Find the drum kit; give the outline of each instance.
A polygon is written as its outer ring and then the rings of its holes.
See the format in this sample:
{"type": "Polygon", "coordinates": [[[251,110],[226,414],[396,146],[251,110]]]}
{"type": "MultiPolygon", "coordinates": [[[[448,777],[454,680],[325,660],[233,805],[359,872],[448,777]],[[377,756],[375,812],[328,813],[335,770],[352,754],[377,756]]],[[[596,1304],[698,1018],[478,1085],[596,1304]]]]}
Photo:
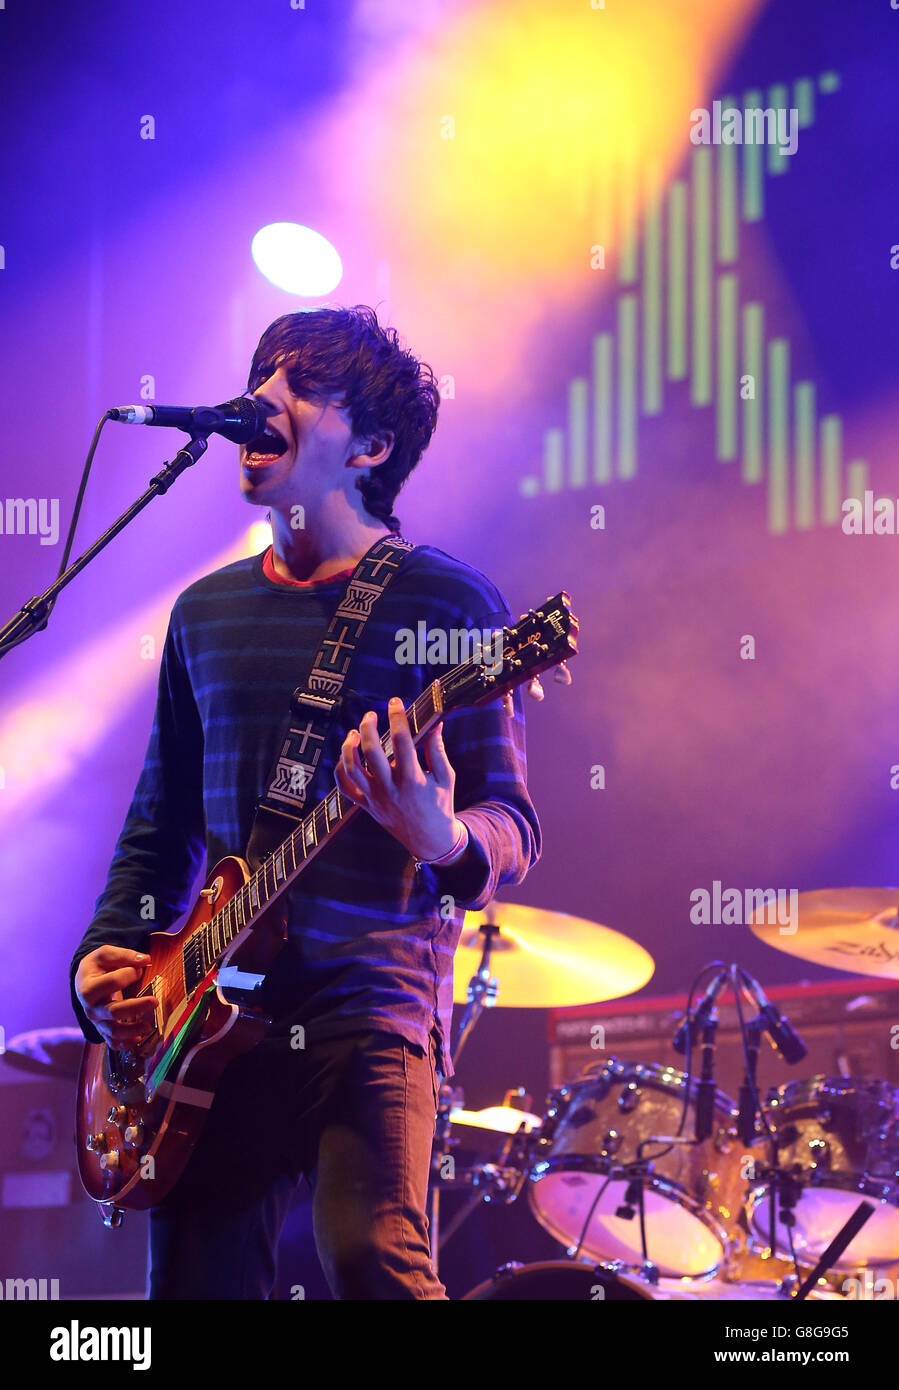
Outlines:
{"type": "MultiPolygon", "coordinates": [[[[533,1264],[507,1264],[464,1296],[468,1299],[840,1299],[872,1274],[894,1292],[899,1278],[899,1089],[876,1077],[814,1075],[784,1082],[760,1096],[755,1079],[761,1035],[767,1032],[784,1063],[797,1064],[806,1054],[805,1044],[748,973],[735,963],[714,962],[698,975],[672,1044],[685,1055],[685,1067],[601,1055],[576,1078],[549,1093],[543,1114],[532,1113],[524,1091],[508,1091],[502,1104],[477,1111],[465,1109],[461,1092],[445,1082],[441,1092],[432,1168],[430,1219],[433,1259],[480,1204],[526,1201],[533,1217],[563,1248],[565,1258],[533,1264]],[[719,1090],[713,1080],[717,999],[730,988],[740,1020],[746,1073],[737,1100],[719,1090]],[[446,1225],[441,1221],[440,1194],[454,1189],[468,1198],[446,1225]],[[455,1153],[471,1151],[474,1136],[481,1137],[481,1151],[457,1163],[455,1153]],[[698,984],[710,972],[714,976],[694,1006],[698,984]],[[741,997],[759,1011],[744,1019],[741,997]]],[[[486,1006],[555,1007],[602,1002],[641,990],[653,973],[654,963],[644,948],[620,932],[567,914],[493,902],[483,913],[467,914],[456,958],[456,1002],[464,1005],[456,1059],[486,1006]]],[[[890,949],[899,911],[899,890],[842,889],[798,894],[798,930],[784,935],[760,913],[749,925],[756,937],[801,959],[860,974],[899,979],[899,935],[890,949]]]]}

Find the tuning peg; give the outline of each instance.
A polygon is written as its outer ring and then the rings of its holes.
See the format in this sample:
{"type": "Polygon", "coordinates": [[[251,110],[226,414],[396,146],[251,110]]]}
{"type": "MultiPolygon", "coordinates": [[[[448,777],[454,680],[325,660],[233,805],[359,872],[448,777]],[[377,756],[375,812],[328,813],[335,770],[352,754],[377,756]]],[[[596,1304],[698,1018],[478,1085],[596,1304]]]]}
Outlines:
{"type": "Polygon", "coordinates": [[[572,677],[566,662],[562,661],[555,669],[554,674],[554,680],[559,683],[566,685],[572,684],[572,677]]]}
{"type": "Polygon", "coordinates": [[[531,697],[539,702],[543,700],[545,696],[544,690],[539,678],[535,676],[527,684],[527,692],[531,697]]]}
{"type": "Polygon", "coordinates": [[[513,698],[511,692],[507,692],[502,699],[504,713],[510,717],[513,717],[514,713],[514,709],[513,698]]]}

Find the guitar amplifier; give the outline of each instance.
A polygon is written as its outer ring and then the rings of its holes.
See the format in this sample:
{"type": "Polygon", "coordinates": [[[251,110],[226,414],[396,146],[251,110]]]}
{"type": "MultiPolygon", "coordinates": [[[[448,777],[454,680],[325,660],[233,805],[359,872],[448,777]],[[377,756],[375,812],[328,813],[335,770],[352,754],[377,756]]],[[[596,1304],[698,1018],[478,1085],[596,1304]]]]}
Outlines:
{"type": "MultiPolygon", "coordinates": [[[[882,1079],[899,1088],[899,982],[858,978],[770,987],[765,992],[781,1013],[785,1013],[808,1047],[808,1055],[798,1064],[789,1066],[764,1036],[758,1062],[758,1085],[763,1096],[770,1087],[821,1073],[882,1079]]],[[[613,1055],[624,1061],[666,1064],[683,1071],[686,1058],[673,1049],[672,1038],[685,1013],[686,996],[647,996],[549,1011],[550,1086],[554,1088],[574,1081],[585,1068],[613,1055]]],[[[715,1060],[715,1080],[718,1088],[736,1100],[745,1071],[736,1005],[728,988],[718,1001],[719,1022],[715,1060]]],[[[699,1075],[702,1048],[695,1046],[692,1053],[691,1072],[699,1075]]],[[[755,1011],[749,1002],[743,1004],[744,1020],[754,1016],[755,1011]]]]}
{"type": "Polygon", "coordinates": [[[75,1113],[75,1081],[47,1075],[25,1076],[0,1058],[0,1282],[5,1288],[8,1281],[34,1281],[35,1292],[29,1293],[30,1284],[23,1285],[20,1297],[75,1298],[145,1298],[148,1220],[145,1213],[127,1212],[120,1228],[105,1228],[96,1206],[84,1193],[77,1171],[74,1141],[75,1113]]]}

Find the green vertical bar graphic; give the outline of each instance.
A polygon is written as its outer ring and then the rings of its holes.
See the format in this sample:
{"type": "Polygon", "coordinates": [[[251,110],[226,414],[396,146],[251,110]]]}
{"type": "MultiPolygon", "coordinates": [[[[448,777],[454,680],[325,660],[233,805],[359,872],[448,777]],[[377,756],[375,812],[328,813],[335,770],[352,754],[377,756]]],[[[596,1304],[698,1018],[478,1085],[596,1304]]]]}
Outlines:
{"type": "Polygon", "coordinates": [[[760,482],[762,475],[761,428],[762,424],[764,391],[762,354],[763,332],[763,306],[759,303],[750,303],[743,308],[742,377],[752,377],[752,398],[749,398],[749,387],[741,385],[742,409],[742,478],[744,482],[760,482]]]}
{"type": "Polygon", "coordinates": [[[815,108],[814,104],[815,94],[814,84],[812,80],[803,78],[796,81],[794,85],[793,105],[799,110],[799,128],[805,128],[810,126],[814,123],[815,113],[815,108]]]}
{"type": "Polygon", "coordinates": [[[797,528],[808,528],[814,524],[815,516],[814,483],[815,461],[815,386],[810,380],[796,383],[794,394],[794,453],[796,473],[795,482],[795,517],[797,528]]]}
{"type": "Polygon", "coordinates": [[[547,492],[559,492],[563,486],[563,460],[564,438],[562,429],[555,428],[546,431],[544,437],[544,487],[547,492]]]}
{"type": "Polygon", "coordinates": [[[619,279],[622,284],[634,284],[637,279],[637,234],[636,230],[637,216],[635,189],[635,162],[626,155],[619,172],[619,229],[620,240],[619,267],[619,279]]]}
{"type": "MultiPolygon", "coordinates": [[[[718,176],[718,259],[723,263],[732,263],[737,259],[738,249],[737,185],[737,145],[721,143],[717,148],[718,176]]],[[[722,98],[722,112],[737,106],[735,97],[722,98]]]]}
{"type": "Polygon", "coordinates": [[[677,180],[669,187],[668,202],[668,357],[667,374],[671,380],[684,380],[687,374],[687,313],[686,302],[687,280],[686,229],[687,185],[683,180],[677,180]]]}
{"type": "Polygon", "coordinates": [[[636,435],[637,419],[636,402],[637,398],[636,381],[636,326],[637,320],[636,299],[634,295],[623,295],[618,303],[618,476],[623,479],[633,478],[636,473],[636,435]]]}
{"type": "Polygon", "coordinates": [[[661,196],[655,172],[650,171],[652,185],[648,193],[646,209],[643,285],[643,334],[642,349],[643,371],[643,412],[648,415],[658,414],[662,406],[662,270],[661,261],[662,255],[661,196]]]}
{"type": "Polygon", "coordinates": [[[841,515],[841,490],[842,422],[838,415],[830,415],[822,418],[820,427],[821,435],[822,478],[821,485],[821,520],[826,524],[833,524],[839,522],[841,515]]]}
{"type": "Polygon", "coordinates": [[[594,441],[593,476],[595,482],[609,482],[612,476],[611,451],[612,425],[612,333],[602,333],[593,337],[593,385],[594,441]]]}
{"type": "Polygon", "coordinates": [[[787,338],[775,338],[769,343],[768,352],[769,384],[769,419],[768,442],[769,471],[768,484],[768,508],[769,528],[774,532],[782,532],[787,528],[788,514],[788,397],[789,347],[787,338]]]}
{"type": "Polygon", "coordinates": [[[722,274],[718,282],[718,335],[716,413],[716,455],[719,460],[731,461],[737,458],[737,405],[738,393],[737,370],[737,278],[733,273],[722,274]]]}
{"type": "Polygon", "coordinates": [[[864,494],[868,487],[868,471],[866,461],[856,460],[848,464],[847,471],[847,478],[848,482],[847,495],[860,501],[864,501],[864,494]]]}
{"type": "Polygon", "coordinates": [[[746,110],[761,107],[762,96],[760,90],[753,90],[744,94],[743,103],[744,112],[743,127],[743,217],[746,222],[753,222],[761,220],[764,210],[764,202],[762,146],[748,143],[746,139],[746,110]]]}
{"type": "Polygon", "coordinates": [[[692,405],[705,405],[711,402],[711,210],[710,201],[711,148],[698,148],[693,155],[693,300],[691,399],[692,405]]]}
{"type": "Polygon", "coordinates": [[[788,90],[785,84],[775,84],[768,90],[767,107],[775,112],[775,127],[772,140],[770,133],[767,151],[767,166],[769,174],[776,175],[784,173],[789,166],[790,156],[783,154],[780,142],[780,133],[782,129],[787,136],[789,132],[788,90]]]}
{"type": "Polygon", "coordinates": [[[569,484],[574,487],[585,486],[587,481],[588,395],[588,384],[585,378],[580,377],[572,380],[569,385],[568,411],[569,461],[569,484]]]}

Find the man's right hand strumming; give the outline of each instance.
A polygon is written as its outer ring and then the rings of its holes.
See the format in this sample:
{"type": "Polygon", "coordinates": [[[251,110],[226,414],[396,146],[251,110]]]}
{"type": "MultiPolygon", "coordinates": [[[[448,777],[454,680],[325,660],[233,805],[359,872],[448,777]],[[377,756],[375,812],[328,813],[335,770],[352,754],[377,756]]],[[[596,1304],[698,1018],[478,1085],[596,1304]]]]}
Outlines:
{"type": "Polygon", "coordinates": [[[155,1010],[158,1002],[154,996],[123,999],[123,989],[140,981],[150,960],[149,955],[126,948],[105,944],[85,955],[79,964],[74,983],[76,993],[87,1017],[109,1047],[120,1051],[135,1048],[151,1034],[155,1027],[155,1010]]]}

